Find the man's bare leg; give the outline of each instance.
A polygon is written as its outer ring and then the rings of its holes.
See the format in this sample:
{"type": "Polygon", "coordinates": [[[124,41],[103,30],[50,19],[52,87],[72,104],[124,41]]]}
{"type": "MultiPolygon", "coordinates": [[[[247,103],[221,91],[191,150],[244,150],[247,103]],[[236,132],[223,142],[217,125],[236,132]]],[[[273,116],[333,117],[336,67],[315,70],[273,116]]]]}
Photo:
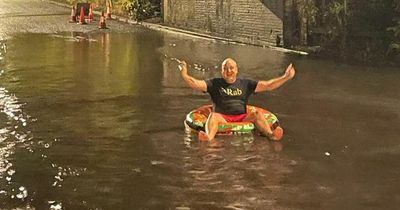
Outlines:
{"type": "Polygon", "coordinates": [[[209,116],[206,122],[205,127],[205,133],[204,131],[200,131],[198,135],[199,140],[204,141],[208,141],[213,140],[218,130],[218,128],[219,124],[224,123],[226,123],[226,121],[222,116],[222,115],[218,113],[212,112],[209,116]]]}
{"type": "Polygon", "coordinates": [[[279,141],[281,138],[282,134],[275,135],[275,132],[283,132],[283,131],[279,126],[276,130],[272,131],[269,125],[267,120],[263,115],[263,114],[257,111],[253,111],[243,120],[245,121],[249,121],[254,123],[259,131],[265,135],[270,139],[275,141],[279,141]],[[278,137],[278,138],[276,137],[277,135],[278,137]]]}

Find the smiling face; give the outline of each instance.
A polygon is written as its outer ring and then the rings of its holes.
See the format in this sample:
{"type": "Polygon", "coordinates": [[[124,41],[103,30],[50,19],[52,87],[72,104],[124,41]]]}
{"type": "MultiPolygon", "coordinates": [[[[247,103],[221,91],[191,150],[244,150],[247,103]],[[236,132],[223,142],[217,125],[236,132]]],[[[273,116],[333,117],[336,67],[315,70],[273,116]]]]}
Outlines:
{"type": "Polygon", "coordinates": [[[237,77],[238,71],[237,63],[232,59],[230,58],[228,58],[224,60],[222,64],[222,68],[221,72],[222,76],[228,84],[229,83],[233,83],[235,82],[237,77]]]}

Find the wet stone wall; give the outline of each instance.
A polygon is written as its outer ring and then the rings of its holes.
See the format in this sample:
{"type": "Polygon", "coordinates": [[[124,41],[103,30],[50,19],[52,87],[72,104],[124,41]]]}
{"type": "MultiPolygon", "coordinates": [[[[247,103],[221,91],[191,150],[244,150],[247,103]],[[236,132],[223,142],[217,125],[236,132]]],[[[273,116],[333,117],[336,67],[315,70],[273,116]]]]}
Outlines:
{"type": "Polygon", "coordinates": [[[276,45],[276,36],[282,37],[283,29],[282,17],[283,11],[283,4],[281,0],[266,0],[262,1],[258,0],[163,0],[164,23],[171,26],[222,37],[238,41],[260,45],[276,45]]]}

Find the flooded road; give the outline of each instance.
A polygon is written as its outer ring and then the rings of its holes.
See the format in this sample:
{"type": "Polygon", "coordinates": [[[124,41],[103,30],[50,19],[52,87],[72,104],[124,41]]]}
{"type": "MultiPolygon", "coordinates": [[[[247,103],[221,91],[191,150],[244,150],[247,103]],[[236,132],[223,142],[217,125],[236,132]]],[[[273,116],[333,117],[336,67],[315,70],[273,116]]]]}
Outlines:
{"type": "MultiPolygon", "coordinates": [[[[0,209],[7,209],[255,209],[397,209],[400,204],[399,164],[400,148],[398,133],[400,128],[399,69],[392,68],[349,65],[303,56],[292,55],[256,47],[238,45],[150,30],[139,26],[114,25],[118,30],[102,31],[97,30],[68,32],[53,31],[46,27],[37,33],[1,29],[3,36],[0,42],[0,209]],[[249,103],[268,109],[277,114],[286,133],[281,143],[269,141],[262,137],[250,135],[218,137],[216,141],[206,143],[198,141],[196,136],[184,131],[183,120],[190,110],[210,102],[208,95],[194,91],[187,87],[180,77],[176,62],[172,58],[184,59],[189,63],[191,74],[199,78],[218,77],[220,62],[228,56],[237,59],[241,78],[268,79],[282,74],[288,63],[293,62],[297,69],[296,78],[274,92],[253,95],[249,103]],[[130,28],[125,32],[119,28],[130,28]]],[[[0,25],[10,24],[2,18],[0,25]]]]}

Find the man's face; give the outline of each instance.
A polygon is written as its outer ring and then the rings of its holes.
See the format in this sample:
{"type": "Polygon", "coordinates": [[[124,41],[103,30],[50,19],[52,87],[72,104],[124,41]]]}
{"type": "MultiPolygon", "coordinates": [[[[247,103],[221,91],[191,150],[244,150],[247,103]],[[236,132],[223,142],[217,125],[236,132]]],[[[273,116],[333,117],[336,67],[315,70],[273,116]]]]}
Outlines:
{"type": "Polygon", "coordinates": [[[238,75],[238,70],[237,65],[235,61],[231,59],[226,59],[222,64],[222,76],[225,80],[228,83],[232,83],[236,81],[237,73],[238,75]]]}

